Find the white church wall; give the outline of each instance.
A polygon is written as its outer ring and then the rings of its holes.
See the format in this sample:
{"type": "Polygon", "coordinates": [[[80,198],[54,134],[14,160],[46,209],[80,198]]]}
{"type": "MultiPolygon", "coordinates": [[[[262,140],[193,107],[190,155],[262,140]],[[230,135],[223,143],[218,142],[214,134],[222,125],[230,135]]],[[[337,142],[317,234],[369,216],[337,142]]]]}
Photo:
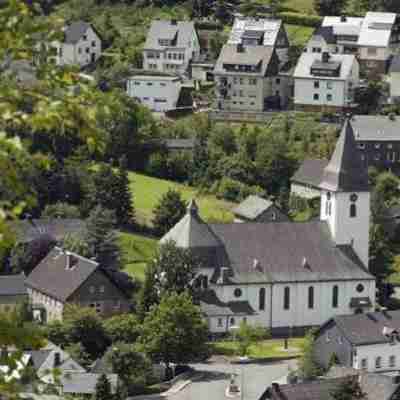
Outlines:
{"type": "Polygon", "coordinates": [[[368,372],[377,372],[399,370],[400,368],[400,350],[399,343],[395,342],[392,344],[388,343],[382,344],[367,345],[361,346],[357,346],[356,351],[356,355],[353,359],[353,367],[356,369],[362,369],[362,360],[365,359],[367,364],[367,368],[368,372]],[[390,357],[394,355],[394,360],[392,360],[392,365],[390,362],[390,357]],[[381,361],[377,363],[377,358],[381,356],[381,361]]]}

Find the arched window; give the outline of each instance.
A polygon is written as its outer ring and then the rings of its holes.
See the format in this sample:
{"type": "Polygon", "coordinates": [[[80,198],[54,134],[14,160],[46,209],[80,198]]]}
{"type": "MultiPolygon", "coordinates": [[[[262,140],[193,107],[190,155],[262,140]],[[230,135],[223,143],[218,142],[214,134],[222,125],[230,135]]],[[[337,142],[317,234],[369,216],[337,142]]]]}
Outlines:
{"type": "Polygon", "coordinates": [[[351,204],[350,207],[350,217],[352,218],[356,217],[357,213],[356,206],[356,204],[351,204]]]}
{"type": "Polygon", "coordinates": [[[338,306],[338,299],[339,289],[337,285],[336,284],[333,288],[332,295],[332,306],[333,308],[337,308],[338,306]]]}
{"type": "Polygon", "coordinates": [[[265,288],[261,288],[259,291],[259,310],[265,310],[265,288]]]}
{"type": "Polygon", "coordinates": [[[328,215],[331,216],[331,213],[332,205],[331,201],[329,201],[328,215]]]}
{"type": "Polygon", "coordinates": [[[377,358],[376,356],[375,363],[375,368],[377,369],[381,368],[382,364],[382,359],[379,355],[377,358]]]}
{"type": "Polygon", "coordinates": [[[285,310],[289,310],[290,306],[290,287],[285,287],[284,292],[284,308],[285,310]]]}
{"type": "Polygon", "coordinates": [[[312,286],[311,285],[308,289],[308,307],[309,309],[313,309],[314,307],[314,287],[312,286]]]}

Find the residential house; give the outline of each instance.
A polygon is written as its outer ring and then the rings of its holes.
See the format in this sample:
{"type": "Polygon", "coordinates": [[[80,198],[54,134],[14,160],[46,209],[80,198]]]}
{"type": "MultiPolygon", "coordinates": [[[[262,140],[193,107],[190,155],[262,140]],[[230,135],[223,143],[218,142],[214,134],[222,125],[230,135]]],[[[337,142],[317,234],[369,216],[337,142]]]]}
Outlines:
{"type": "Polygon", "coordinates": [[[260,112],[270,108],[280,108],[286,105],[289,95],[289,83],[287,78],[279,76],[279,59],[273,47],[258,45],[246,46],[242,44],[225,44],[222,49],[214,70],[214,74],[216,83],[216,101],[218,110],[241,111],[253,111],[260,112]]]}
{"type": "Polygon", "coordinates": [[[340,112],[351,109],[355,106],[354,101],[354,89],[358,87],[359,83],[359,67],[357,59],[354,55],[324,53],[303,53],[299,59],[294,74],[294,105],[296,110],[315,111],[340,112]]]}
{"type": "Polygon", "coordinates": [[[245,223],[207,224],[200,218],[196,202],[191,202],[185,215],[161,240],[161,244],[172,239],[178,247],[190,249],[203,260],[203,267],[198,272],[194,284],[198,291],[197,300],[213,334],[225,333],[243,321],[259,324],[271,330],[273,334],[285,334],[303,331],[306,327],[317,326],[326,321],[325,317],[353,313],[361,307],[367,312],[375,307],[375,279],[368,271],[370,198],[367,170],[357,152],[353,131],[350,124],[346,122],[329,163],[325,168],[320,186],[322,194],[320,220],[302,223],[281,222],[277,223],[245,223]]]}
{"type": "Polygon", "coordinates": [[[57,65],[76,65],[83,67],[96,62],[100,57],[102,53],[102,44],[100,36],[92,25],[84,21],[75,21],[68,25],[63,29],[64,37],[63,41],[55,41],[50,44],[55,50],[54,60],[57,65]]]}
{"type": "Polygon", "coordinates": [[[370,75],[385,74],[387,70],[388,64],[392,55],[396,54],[400,46],[399,18],[394,13],[372,12],[367,12],[365,17],[329,16],[324,17],[321,27],[316,29],[313,35],[309,41],[304,51],[310,53],[321,53],[325,51],[334,53],[347,54],[352,54],[357,56],[362,74],[370,75]]]}
{"type": "Polygon", "coordinates": [[[184,75],[187,71],[193,58],[197,58],[200,54],[200,46],[194,23],[193,21],[161,20],[153,20],[147,35],[143,50],[143,68],[147,70],[170,73],[180,75],[184,75]]]}
{"type": "Polygon", "coordinates": [[[28,295],[27,290],[25,286],[25,275],[22,273],[18,275],[4,275],[0,276],[0,312],[9,312],[13,311],[28,301],[28,295]]]}
{"type": "Polygon", "coordinates": [[[107,317],[116,314],[129,311],[130,307],[130,300],[122,286],[113,275],[108,271],[106,266],[101,266],[96,262],[73,253],[64,251],[57,247],[52,250],[28,276],[26,282],[31,303],[44,306],[46,313],[46,321],[62,320],[65,304],[76,304],[95,309],[97,313],[107,317]]]}
{"type": "Polygon", "coordinates": [[[143,75],[135,75],[127,79],[127,92],[128,96],[135,98],[153,111],[162,112],[177,109],[182,87],[182,79],[176,76],[165,76],[143,75]]]}
{"type": "Polygon", "coordinates": [[[255,195],[249,195],[245,200],[232,210],[235,218],[234,222],[289,222],[289,217],[280,210],[280,209],[273,201],[265,199],[255,195]]]}
{"type": "MultiPolygon", "coordinates": [[[[341,365],[370,372],[395,371],[400,370],[400,310],[362,313],[363,306],[370,301],[367,297],[363,299],[351,299],[355,303],[359,303],[358,313],[351,315],[343,315],[332,317],[320,327],[315,336],[315,352],[317,361],[326,368],[333,353],[336,355],[341,365]]],[[[362,293],[361,287],[356,287],[357,292],[362,293]]]]}
{"type": "Polygon", "coordinates": [[[309,199],[320,197],[321,193],[320,185],[324,174],[324,170],[327,166],[330,160],[312,159],[305,159],[291,179],[291,194],[304,198],[309,199]]]}
{"type": "Polygon", "coordinates": [[[390,90],[390,99],[392,103],[398,103],[400,99],[400,55],[394,55],[392,59],[391,60],[388,75],[388,79],[390,90]]]}

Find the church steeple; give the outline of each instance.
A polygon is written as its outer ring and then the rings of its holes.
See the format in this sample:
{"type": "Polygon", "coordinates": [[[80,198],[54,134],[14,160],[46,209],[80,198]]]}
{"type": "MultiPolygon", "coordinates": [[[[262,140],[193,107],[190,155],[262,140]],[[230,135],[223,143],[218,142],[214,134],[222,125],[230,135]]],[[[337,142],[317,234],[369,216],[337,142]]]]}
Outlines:
{"type": "Polygon", "coordinates": [[[346,120],[336,145],[335,150],[330,160],[329,164],[325,167],[323,176],[320,188],[331,191],[352,192],[369,191],[368,178],[368,172],[366,164],[362,161],[360,152],[357,147],[352,126],[350,121],[346,120]]]}

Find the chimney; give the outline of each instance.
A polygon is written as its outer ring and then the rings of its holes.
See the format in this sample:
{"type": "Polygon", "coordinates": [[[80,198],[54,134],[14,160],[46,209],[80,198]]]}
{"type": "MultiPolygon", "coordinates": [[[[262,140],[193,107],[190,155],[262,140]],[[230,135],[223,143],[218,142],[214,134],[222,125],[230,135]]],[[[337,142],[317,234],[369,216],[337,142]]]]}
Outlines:
{"type": "Polygon", "coordinates": [[[323,52],[322,55],[322,62],[324,63],[328,63],[330,58],[329,52],[323,52]]]}
{"type": "Polygon", "coordinates": [[[310,266],[308,262],[306,257],[303,257],[302,263],[302,267],[306,269],[310,268],[310,266]]]}
{"type": "Polygon", "coordinates": [[[171,21],[171,25],[172,25],[176,26],[177,24],[177,20],[176,19],[172,19],[171,21]]]}
{"type": "Polygon", "coordinates": [[[243,53],[244,51],[244,47],[242,43],[238,43],[237,46],[237,53],[243,53]]]}
{"type": "Polygon", "coordinates": [[[61,356],[59,352],[56,352],[54,355],[54,368],[56,368],[60,366],[61,364],[61,356]]]}
{"type": "Polygon", "coordinates": [[[346,22],[347,20],[347,19],[346,15],[342,15],[340,18],[341,23],[342,22],[346,22]]]}

